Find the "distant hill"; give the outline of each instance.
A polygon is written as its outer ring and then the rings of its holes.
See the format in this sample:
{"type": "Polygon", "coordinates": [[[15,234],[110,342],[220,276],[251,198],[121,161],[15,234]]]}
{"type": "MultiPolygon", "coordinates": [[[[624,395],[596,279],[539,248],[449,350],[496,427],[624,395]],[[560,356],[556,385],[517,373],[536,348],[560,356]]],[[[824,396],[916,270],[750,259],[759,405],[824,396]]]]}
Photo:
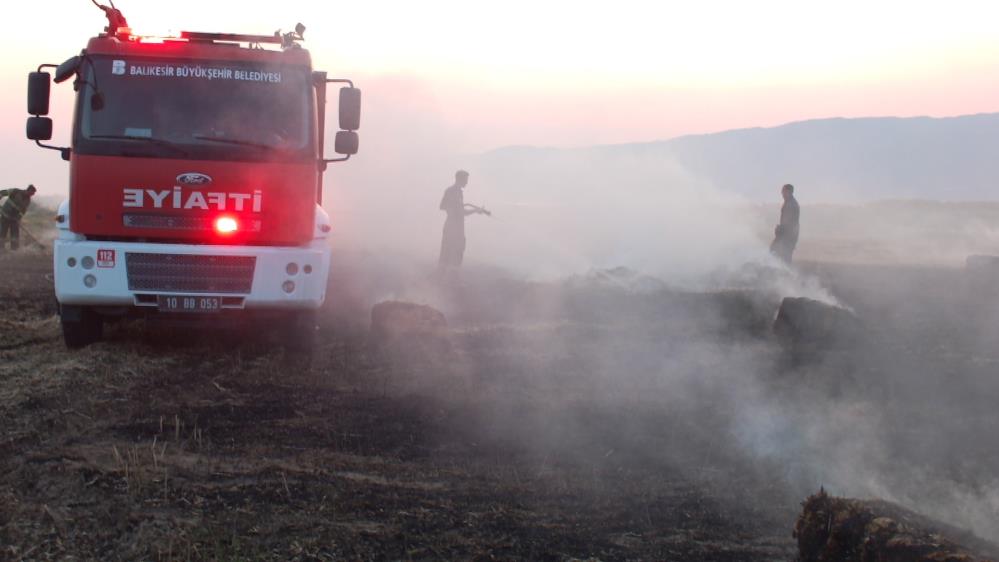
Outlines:
{"type": "Polygon", "coordinates": [[[534,178],[545,178],[544,184],[551,187],[553,178],[576,175],[580,165],[599,175],[601,163],[610,163],[614,177],[623,177],[630,182],[648,180],[661,184],[685,179],[757,200],[775,200],[777,186],[789,182],[796,185],[803,200],[833,202],[891,199],[999,200],[999,112],[948,118],[840,118],[796,122],[777,127],[734,130],[712,134],[686,136],[664,141],[573,149],[518,147],[503,148],[482,155],[478,164],[488,177],[526,195],[542,187],[534,178]]]}

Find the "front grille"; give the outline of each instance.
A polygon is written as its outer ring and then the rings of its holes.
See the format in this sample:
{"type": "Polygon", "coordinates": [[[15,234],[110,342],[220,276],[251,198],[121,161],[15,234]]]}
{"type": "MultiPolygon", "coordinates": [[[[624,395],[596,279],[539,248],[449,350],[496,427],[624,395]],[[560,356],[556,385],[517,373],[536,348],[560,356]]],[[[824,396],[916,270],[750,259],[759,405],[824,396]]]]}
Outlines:
{"type": "MultiPolygon", "coordinates": [[[[197,231],[212,231],[214,227],[212,218],[168,215],[130,214],[123,214],[123,226],[131,228],[163,229],[197,231]]],[[[252,220],[239,220],[239,231],[244,232],[261,232],[261,220],[250,219],[252,220]]]]}
{"type": "Polygon", "coordinates": [[[180,292],[189,293],[251,293],[255,264],[255,256],[217,256],[145,253],[135,253],[128,252],[125,257],[129,290],[134,291],[180,292]]]}

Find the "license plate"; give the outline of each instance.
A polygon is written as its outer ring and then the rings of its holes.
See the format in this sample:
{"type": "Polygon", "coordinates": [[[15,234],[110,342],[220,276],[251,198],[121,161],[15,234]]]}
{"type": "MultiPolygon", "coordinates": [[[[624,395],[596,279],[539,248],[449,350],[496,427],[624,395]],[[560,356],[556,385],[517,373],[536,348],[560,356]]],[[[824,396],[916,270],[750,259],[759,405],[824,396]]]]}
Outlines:
{"type": "Polygon", "coordinates": [[[218,312],[221,307],[221,301],[220,297],[175,296],[168,295],[158,295],[158,309],[165,312],[182,312],[203,313],[218,312]]]}

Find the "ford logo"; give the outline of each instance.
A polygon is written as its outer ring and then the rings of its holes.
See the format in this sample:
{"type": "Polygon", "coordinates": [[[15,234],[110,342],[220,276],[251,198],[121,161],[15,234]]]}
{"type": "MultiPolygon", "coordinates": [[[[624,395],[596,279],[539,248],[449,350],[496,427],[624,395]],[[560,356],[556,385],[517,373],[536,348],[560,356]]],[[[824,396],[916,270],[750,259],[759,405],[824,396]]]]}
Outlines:
{"type": "Polygon", "coordinates": [[[194,186],[204,186],[212,183],[212,179],[210,176],[200,173],[190,172],[181,174],[176,177],[176,180],[179,185],[194,186]]]}

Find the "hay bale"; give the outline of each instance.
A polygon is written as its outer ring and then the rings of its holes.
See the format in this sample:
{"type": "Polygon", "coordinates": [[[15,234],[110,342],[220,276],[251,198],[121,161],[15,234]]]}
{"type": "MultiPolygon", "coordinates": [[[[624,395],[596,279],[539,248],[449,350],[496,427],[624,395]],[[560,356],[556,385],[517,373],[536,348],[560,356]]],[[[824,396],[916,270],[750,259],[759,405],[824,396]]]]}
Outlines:
{"type": "Polygon", "coordinates": [[[901,562],[996,562],[996,547],[966,532],[929,519],[909,510],[883,501],[836,498],[821,491],[805,500],[802,512],[795,523],[793,536],[798,540],[799,562],[880,562],[884,561],[901,562]]]}
{"type": "Polygon", "coordinates": [[[966,258],[966,271],[970,273],[979,273],[993,275],[999,275],[999,256],[983,255],[971,255],[966,258]]]}
{"type": "Polygon", "coordinates": [[[981,255],[973,255],[966,258],[965,271],[965,277],[968,284],[968,292],[977,297],[994,297],[999,290],[999,256],[981,255]]]}
{"type": "Polygon", "coordinates": [[[659,279],[622,266],[606,269],[592,269],[587,274],[572,276],[567,280],[566,285],[571,288],[594,289],[592,288],[619,289],[632,293],[647,294],[668,289],[667,283],[659,279]]]}
{"type": "Polygon", "coordinates": [[[857,341],[862,329],[860,322],[852,312],[844,308],[823,303],[814,299],[786,297],[782,301],[772,327],[774,333],[782,340],[796,347],[811,347],[820,348],[835,347],[857,341]]]}
{"type": "Polygon", "coordinates": [[[400,301],[387,301],[376,304],[371,310],[371,334],[375,341],[381,343],[401,339],[439,338],[445,336],[447,331],[447,322],[443,313],[429,306],[400,301]]]}

